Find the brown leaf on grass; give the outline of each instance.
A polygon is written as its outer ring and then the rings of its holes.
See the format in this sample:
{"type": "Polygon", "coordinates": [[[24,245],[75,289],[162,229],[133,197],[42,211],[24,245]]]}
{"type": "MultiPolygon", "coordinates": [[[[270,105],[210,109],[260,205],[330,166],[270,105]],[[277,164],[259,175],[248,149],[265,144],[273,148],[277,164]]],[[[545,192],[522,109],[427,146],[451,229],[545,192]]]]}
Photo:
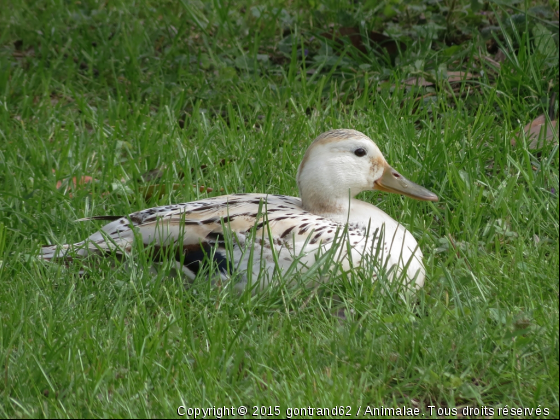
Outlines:
{"type": "MultiPolygon", "coordinates": [[[[80,177],[65,178],[57,181],[56,185],[56,189],[62,191],[63,194],[69,193],[68,194],[69,197],[73,197],[72,196],[71,190],[76,190],[80,186],[94,182],[99,181],[89,176],[82,176],[80,177]]],[[[55,171],[53,168],[52,172],[55,173],[55,171]]]]}
{"type": "MultiPolygon", "coordinates": [[[[559,135],[559,128],[556,120],[550,121],[547,125],[547,118],[543,115],[541,115],[525,126],[523,130],[527,138],[531,140],[528,148],[533,150],[542,148],[546,143],[557,142],[559,135]]],[[[512,146],[516,146],[517,142],[521,139],[517,133],[511,140],[512,146]]]]}
{"type": "Polygon", "coordinates": [[[344,47],[344,38],[347,38],[354,47],[364,54],[368,53],[367,43],[373,49],[379,52],[386,51],[389,56],[393,58],[398,55],[399,51],[403,51],[407,48],[405,44],[380,33],[373,31],[367,32],[367,39],[365,43],[359,28],[355,27],[342,27],[335,30],[331,29],[331,31],[322,33],[321,36],[327,39],[334,41],[337,46],[344,47]]]}
{"type": "MultiPolygon", "coordinates": [[[[59,101],[63,99],[68,100],[67,98],[64,98],[53,92],[53,93],[50,94],[50,102],[51,106],[54,106],[59,103],[59,101]]],[[[43,100],[43,96],[36,95],[33,99],[33,104],[37,105],[38,104],[43,100]]]]}
{"type": "MultiPolygon", "coordinates": [[[[478,76],[468,72],[458,71],[447,71],[447,81],[450,83],[455,83],[463,81],[472,79],[478,76]]],[[[425,87],[434,86],[436,83],[423,77],[417,75],[404,80],[401,83],[408,86],[418,86],[425,87]]]]}
{"type": "MultiPolygon", "coordinates": [[[[200,185],[199,188],[199,192],[212,192],[213,190],[213,188],[204,186],[205,185],[200,185]]],[[[196,187],[194,184],[193,187],[196,187]]],[[[223,191],[223,189],[220,190],[223,191]]]]}
{"type": "MultiPolygon", "coordinates": [[[[78,181],[77,177],[73,177],[72,180],[72,184],[75,189],[78,185],[82,185],[93,182],[94,182],[98,181],[92,177],[88,176],[81,176],[78,181]]],[[[58,189],[64,185],[69,185],[69,178],[65,178],[65,179],[57,181],[56,188],[58,189]]]]}
{"type": "Polygon", "coordinates": [[[495,53],[494,60],[499,63],[503,62],[507,60],[507,56],[500,48],[496,54],[495,53]]]}
{"type": "Polygon", "coordinates": [[[402,81],[402,84],[410,86],[423,86],[425,87],[434,85],[434,83],[425,79],[424,77],[420,76],[414,76],[409,78],[402,81]]]}
{"type": "Polygon", "coordinates": [[[488,56],[482,56],[481,58],[483,59],[495,69],[493,70],[499,71],[501,67],[501,66],[500,62],[497,61],[488,56]]]}
{"type": "Polygon", "coordinates": [[[31,46],[29,47],[25,50],[23,50],[23,41],[21,40],[17,40],[13,43],[14,47],[14,50],[12,54],[13,58],[19,59],[27,57],[31,57],[35,56],[35,51],[33,47],[31,46]]]}
{"type": "MultiPolygon", "coordinates": [[[[72,180],[72,184],[75,189],[78,185],[82,185],[93,182],[97,182],[98,180],[93,178],[89,176],[81,176],[78,182],[77,177],[73,177],[72,180]]],[[[63,185],[68,186],[70,182],[70,178],[64,178],[62,179],[57,181],[56,188],[58,189],[62,187],[63,185]]],[[[54,168],[50,170],[54,174],[56,174],[56,170],[54,168]]]]}
{"type": "Polygon", "coordinates": [[[447,74],[447,79],[449,83],[452,83],[459,82],[472,79],[479,76],[473,74],[469,72],[455,71],[448,71],[447,74]]]}

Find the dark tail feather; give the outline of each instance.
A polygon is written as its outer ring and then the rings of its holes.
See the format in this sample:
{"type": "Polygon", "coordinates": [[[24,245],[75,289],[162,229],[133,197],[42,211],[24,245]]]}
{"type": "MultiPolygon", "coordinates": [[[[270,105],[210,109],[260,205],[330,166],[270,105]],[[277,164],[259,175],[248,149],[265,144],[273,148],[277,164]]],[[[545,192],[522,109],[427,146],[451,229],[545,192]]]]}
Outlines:
{"type": "Polygon", "coordinates": [[[78,222],[84,221],[99,220],[114,221],[123,218],[123,216],[94,216],[92,217],[88,217],[75,220],[78,222]]]}

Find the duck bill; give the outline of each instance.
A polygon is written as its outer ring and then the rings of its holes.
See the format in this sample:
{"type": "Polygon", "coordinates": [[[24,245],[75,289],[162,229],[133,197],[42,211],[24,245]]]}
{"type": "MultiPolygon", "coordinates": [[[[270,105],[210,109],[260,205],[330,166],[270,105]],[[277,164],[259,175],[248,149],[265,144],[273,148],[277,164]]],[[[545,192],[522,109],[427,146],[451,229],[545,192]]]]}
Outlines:
{"type": "Polygon", "coordinates": [[[438,197],[434,193],[423,187],[410,181],[403,176],[390,166],[387,164],[382,175],[374,184],[374,190],[400,194],[422,201],[438,201],[438,197]]]}

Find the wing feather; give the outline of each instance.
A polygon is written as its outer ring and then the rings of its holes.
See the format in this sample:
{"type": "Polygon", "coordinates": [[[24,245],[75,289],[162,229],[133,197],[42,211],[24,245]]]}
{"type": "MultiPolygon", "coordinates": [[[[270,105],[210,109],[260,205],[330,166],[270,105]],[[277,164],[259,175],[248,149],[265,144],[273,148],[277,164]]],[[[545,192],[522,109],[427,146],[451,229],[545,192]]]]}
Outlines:
{"type": "Polygon", "coordinates": [[[127,217],[105,216],[94,216],[89,220],[112,220],[84,241],[70,245],[43,247],[42,258],[47,260],[69,256],[71,253],[81,256],[106,252],[129,253],[135,241],[140,240],[143,246],[150,250],[155,260],[160,260],[165,256],[172,256],[182,264],[182,270],[193,279],[201,267],[202,260],[210,255],[224,275],[227,267],[253,273],[256,277],[264,271],[270,275],[277,269],[287,269],[297,260],[305,265],[313,264],[319,247],[328,247],[344,226],[332,220],[307,212],[302,208],[300,198],[260,194],[244,194],[223,196],[187,203],[152,208],[133,213],[127,217]],[[227,236],[231,239],[230,249],[225,245],[227,236]],[[250,258],[251,253],[258,258],[250,258]],[[248,246],[254,247],[250,252],[248,246]]]}

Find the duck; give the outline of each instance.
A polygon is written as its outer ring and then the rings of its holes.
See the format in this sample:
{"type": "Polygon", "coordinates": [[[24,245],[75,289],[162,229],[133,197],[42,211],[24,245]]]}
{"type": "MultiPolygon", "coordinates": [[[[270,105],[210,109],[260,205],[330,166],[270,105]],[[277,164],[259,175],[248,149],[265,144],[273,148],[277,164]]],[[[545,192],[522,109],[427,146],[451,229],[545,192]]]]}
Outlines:
{"type": "Polygon", "coordinates": [[[414,290],[423,287],[426,277],[422,253],[414,236],[402,225],[376,206],[355,198],[360,192],[374,190],[400,194],[420,201],[438,201],[438,195],[407,179],[389,165],[377,145],[364,133],[351,129],[335,129],[320,134],[308,147],[298,168],[296,179],[300,197],[260,193],[243,193],[218,196],[191,202],[149,208],[123,216],[95,216],[79,220],[104,220],[110,222],[83,241],[72,244],[42,246],[39,258],[46,261],[69,260],[94,254],[131,255],[140,241],[154,263],[171,260],[175,267],[192,281],[199,275],[208,274],[207,264],[213,264],[219,280],[235,280],[234,288],[241,291],[257,280],[261,288],[272,286],[275,273],[309,272],[314,265],[322,262],[337,266],[338,270],[349,271],[373,261],[376,268],[373,273],[374,281],[383,269],[390,280],[401,278],[414,290]]]}

